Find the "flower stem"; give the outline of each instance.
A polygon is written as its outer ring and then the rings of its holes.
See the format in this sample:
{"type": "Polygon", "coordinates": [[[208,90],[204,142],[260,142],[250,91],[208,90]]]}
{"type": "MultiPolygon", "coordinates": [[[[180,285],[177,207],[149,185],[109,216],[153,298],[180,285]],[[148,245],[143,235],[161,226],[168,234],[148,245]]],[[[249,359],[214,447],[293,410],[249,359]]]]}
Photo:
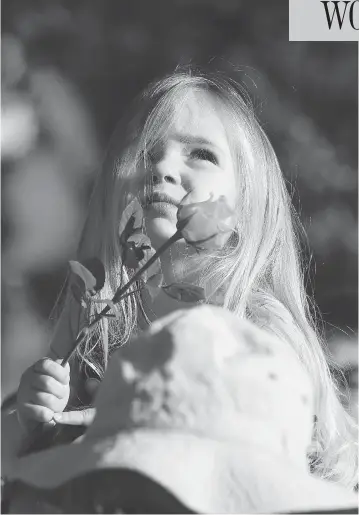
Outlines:
{"type": "MultiPolygon", "coordinates": [[[[113,303],[117,303],[122,299],[124,295],[134,282],[138,280],[141,276],[158,258],[162,254],[175,242],[182,238],[182,226],[167,240],[145,264],[142,268],[137,271],[127,284],[117,290],[112,300],[113,303]]],[[[88,334],[90,329],[99,322],[104,315],[110,311],[111,307],[107,305],[101,312],[97,314],[94,318],[88,325],[88,326],[81,330],[75,342],[73,347],[64,358],[61,364],[64,367],[74,353],[77,347],[84,341],[88,334]]]]}

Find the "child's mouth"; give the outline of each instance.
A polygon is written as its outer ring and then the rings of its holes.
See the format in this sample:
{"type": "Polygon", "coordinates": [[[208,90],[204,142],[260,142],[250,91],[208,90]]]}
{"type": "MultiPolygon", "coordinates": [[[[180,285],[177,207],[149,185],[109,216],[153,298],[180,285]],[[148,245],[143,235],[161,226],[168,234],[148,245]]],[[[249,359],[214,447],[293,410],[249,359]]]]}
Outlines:
{"type": "Polygon", "coordinates": [[[158,192],[153,192],[153,193],[147,196],[145,200],[145,207],[149,208],[150,207],[156,209],[162,209],[167,207],[173,207],[178,208],[179,202],[178,202],[167,194],[158,192]]]}

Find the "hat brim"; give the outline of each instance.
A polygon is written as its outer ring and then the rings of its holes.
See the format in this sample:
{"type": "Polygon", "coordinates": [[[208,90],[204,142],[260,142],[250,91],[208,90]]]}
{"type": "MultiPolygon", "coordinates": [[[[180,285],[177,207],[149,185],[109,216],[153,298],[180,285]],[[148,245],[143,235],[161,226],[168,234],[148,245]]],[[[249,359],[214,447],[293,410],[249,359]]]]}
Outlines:
{"type": "Polygon", "coordinates": [[[114,468],[126,468],[145,474],[174,494],[181,502],[195,512],[210,513],[253,513],[314,511],[352,508],[358,506],[355,494],[340,486],[317,478],[307,471],[279,455],[273,454],[247,442],[226,443],[194,435],[171,431],[163,431],[147,429],[140,429],[129,432],[123,432],[99,438],[85,437],[79,441],[21,458],[15,459],[7,479],[19,480],[38,488],[54,488],[74,478],[95,470],[114,468]]]}

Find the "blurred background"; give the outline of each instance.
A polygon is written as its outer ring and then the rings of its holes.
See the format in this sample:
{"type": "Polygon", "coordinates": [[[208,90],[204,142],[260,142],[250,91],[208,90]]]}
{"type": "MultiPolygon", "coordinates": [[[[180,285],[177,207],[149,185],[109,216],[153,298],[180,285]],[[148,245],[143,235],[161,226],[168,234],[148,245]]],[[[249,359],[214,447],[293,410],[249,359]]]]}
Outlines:
{"type": "Polygon", "coordinates": [[[47,352],[50,334],[48,318],[66,274],[66,264],[74,255],[95,173],[102,161],[107,144],[124,107],[153,79],[173,70],[176,65],[192,63],[224,72],[245,85],[253,100],[257,113],[273,144],[288,182],[288,187],[306,230],[312,256],[308,270],[308,293],[313,294],[322,313],[327,341],[336,361],[341,364],[352,391],[350,408],[357,417],[357,263],[358,52],[356,43],[288,43],[288,0],[133,0],[126,2],[111,0],[3,0],[2,5],[2,387],[2,398],[15,390],[23,370],[47,352]]]}

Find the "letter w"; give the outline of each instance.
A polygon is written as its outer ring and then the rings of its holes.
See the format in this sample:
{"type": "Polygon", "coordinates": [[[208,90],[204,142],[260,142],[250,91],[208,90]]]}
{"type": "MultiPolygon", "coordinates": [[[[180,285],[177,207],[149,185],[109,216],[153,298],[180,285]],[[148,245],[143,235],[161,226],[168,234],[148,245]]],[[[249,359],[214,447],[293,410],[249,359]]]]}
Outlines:
{"type": "Polygon", "coordinates": [[[324,4],[325,9],[326,13],[327,21],[329,29],[331,30],[333,22],[334,16],[335,14],[340,28],[341,30],[344,20],[347,7],[350,2],[351,1],[347,1],[339,2],[338,0],[329,2],[330,1],[323,1],[321,0],[321,3],[324,4]],[[340,3],[344,3],[345,7],[343,15],[341,16],[338,5],[340,3]],[[330,15],[328,6],[328,2],[334,4],[334,10],[333,10],[331,15],[330,15]]]}

